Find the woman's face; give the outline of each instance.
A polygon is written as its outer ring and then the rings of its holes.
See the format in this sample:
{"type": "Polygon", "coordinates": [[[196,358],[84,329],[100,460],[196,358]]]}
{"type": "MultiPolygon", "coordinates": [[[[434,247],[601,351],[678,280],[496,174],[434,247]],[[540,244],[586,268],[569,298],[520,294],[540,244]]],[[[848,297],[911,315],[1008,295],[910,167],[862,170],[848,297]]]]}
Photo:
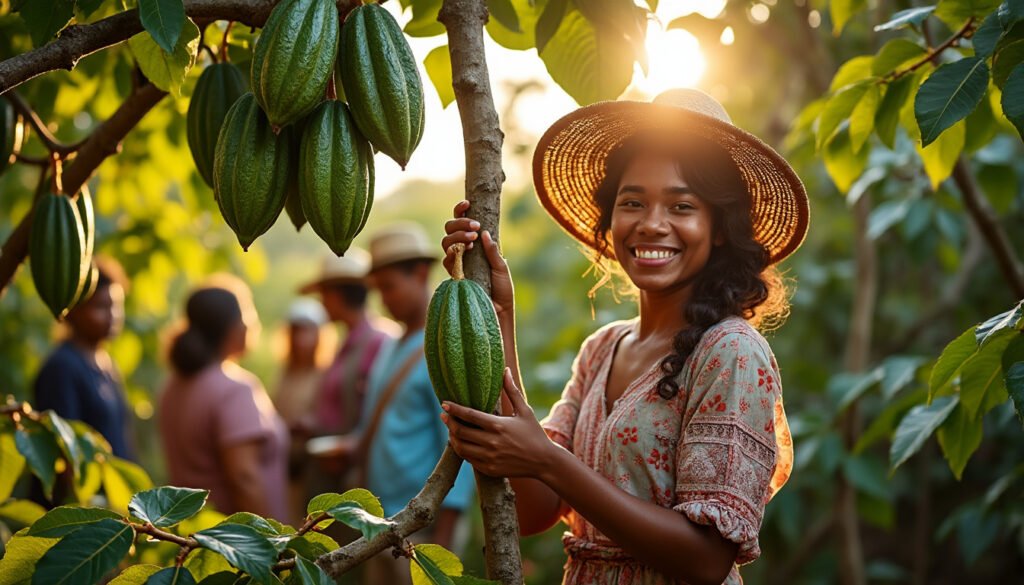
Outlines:
{"type": "Polygon", "coordinates": [[[686,287],[703,270],[716,243],[712,207],[693,192],[680,174],[674,161],[667,155],[640,153],[628,163],[621,178],[612,210],[611,237],[615,256],[634,285],[645,292],[669,292],[686,287]]]}

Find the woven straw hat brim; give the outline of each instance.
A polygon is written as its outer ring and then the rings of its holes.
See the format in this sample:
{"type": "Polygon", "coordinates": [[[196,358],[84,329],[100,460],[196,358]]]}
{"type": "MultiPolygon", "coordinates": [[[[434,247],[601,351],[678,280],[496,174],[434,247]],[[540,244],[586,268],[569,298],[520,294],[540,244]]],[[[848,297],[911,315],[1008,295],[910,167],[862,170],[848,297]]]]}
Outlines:
{"type": "MultiPolygon", "coordinates": [[[[780,261],[796,250],[806,235],[809,218],[809,205],[805,188],[793,169],[776,151],[753,135],[723,120],[668,104],[628,101],[599,102],[579,109],[556,121],[539,141],[533,160],[534,181],[538,197],[545,208],[570,235],[593,250],[598,251],[593,232],[600,212],[592,197],[604,177],[607,157],[625,140],[639,131],[678,132],[682,135],[694,135],[713,141],[727,150],[736,164],[751,193],[753,232],[756,240],[766,247],[772,264],[780,261]]],[[[613,250],[607,249],[604,255],[614,260],[613,250]]]]}

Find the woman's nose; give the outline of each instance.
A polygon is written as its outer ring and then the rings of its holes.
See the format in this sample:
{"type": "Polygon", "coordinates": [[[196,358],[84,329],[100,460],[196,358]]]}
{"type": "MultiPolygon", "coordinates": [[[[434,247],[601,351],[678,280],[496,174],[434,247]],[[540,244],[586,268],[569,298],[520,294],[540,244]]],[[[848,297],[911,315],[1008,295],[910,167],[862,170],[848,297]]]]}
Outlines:
{"type": "Polygon", "coordinates": [[[640,219],[637,229],[638,233],[642,235],[663,235],[668,233],[668,225],[665,210],[660,208],[660,206],[650,206],[640,219]]]}

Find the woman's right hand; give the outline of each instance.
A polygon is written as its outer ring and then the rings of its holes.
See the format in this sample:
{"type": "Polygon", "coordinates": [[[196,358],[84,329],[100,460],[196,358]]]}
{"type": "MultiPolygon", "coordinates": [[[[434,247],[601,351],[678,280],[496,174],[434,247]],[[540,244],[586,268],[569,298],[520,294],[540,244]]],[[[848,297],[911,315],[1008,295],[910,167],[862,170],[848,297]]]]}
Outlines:
{"type": "Polygon", "coordinates": [[[447,221],[445,225],[446,236],[440,241],[445,254],[443,265],[450,275],[453,268],[455,256],[452,246],[457,243],[465,243],[467,251],[473,247],[475,241],[480,240],[486,257],[491,268],[491,298],[498,316],[512,315],[514,306],[513,283],[507,263],[502,256],[498,245],[487,230],[481,233],[480,223],[465,216],[470,206],[469,201],[463,200],[454,207],[454,219],[447,221]]]}

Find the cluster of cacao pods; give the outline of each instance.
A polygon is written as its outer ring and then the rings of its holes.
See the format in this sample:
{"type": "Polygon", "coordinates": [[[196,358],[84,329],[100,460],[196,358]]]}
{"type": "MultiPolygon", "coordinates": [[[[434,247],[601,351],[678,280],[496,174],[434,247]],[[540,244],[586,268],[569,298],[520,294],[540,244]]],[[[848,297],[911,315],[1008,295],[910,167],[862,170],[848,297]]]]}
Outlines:
{"type": "Polygon", "coordinates": [[[429,376],[439,401],[449,401],[489,413],[493,411],[501,395],[505,365],[502,338],[492,301],[481,285],[464,277],[462,266],[463,244],[456,244],[456,256],[451,279],[443,281],[435,291],[430,302],[425,330],[424,351],[429,376]]]}
{"type": "Polygon", "coordinates": [[[275,6],[254,46],[250,76],[251,92],[246,93],[241,71],[227,63],[211,64],[201,75],[188,110],[188,141],[200,175],[213,188],[220,212],[244,249],[272,226],[284,208],[297,230],[308,222],[316,234],[340,257],[366,223],[373,199],[374,179],[373,148],[390,156],[404,168],[423,134],[423,86],[411,51],[398,24],[387,10],[375,4],[361,5],[350,11],[341,25],[338,9],[332,0],[284,0],[275,6]],[[347,104],[336,99],[335,71],[339,78],[347,104]]]}

